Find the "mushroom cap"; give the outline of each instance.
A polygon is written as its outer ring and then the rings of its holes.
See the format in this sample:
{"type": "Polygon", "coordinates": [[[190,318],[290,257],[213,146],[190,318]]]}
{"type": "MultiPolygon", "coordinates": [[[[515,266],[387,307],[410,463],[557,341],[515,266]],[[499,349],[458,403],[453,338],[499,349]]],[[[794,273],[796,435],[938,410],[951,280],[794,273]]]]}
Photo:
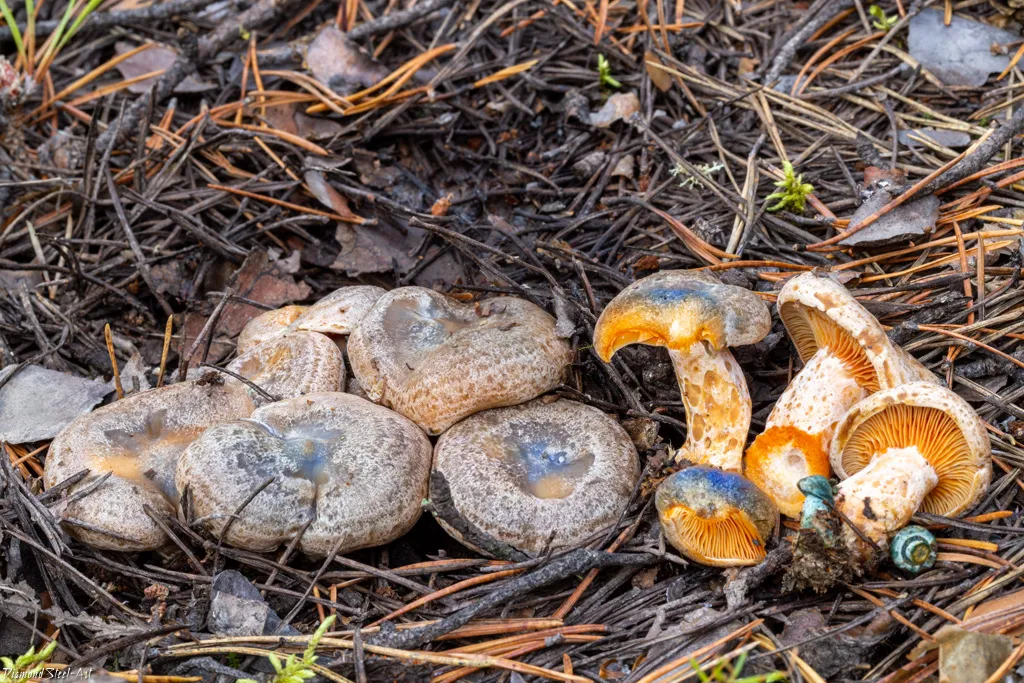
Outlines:
{"type": "Polygon", "coordinates": [[[656,492],[655,501],[662,527],[669,542],[688,558],[700,564],[720,567],[747,566],[759,563],[766,555],[765,547],[778,522],[778,511],[770,498],[748,480],[738,474],[706,466],[692,466],[671,475],[660,484],[656,492]]]}
{"type": "Polygon", "coordinates": [[[264,342],[282,335],[287,331],[289,326],[299,318],[309,308],[305,306],[291,305],[267,311],[254,317],[243,327],[236,340],[236,350],[239,355],[246,353],[264,342]]]}
{"type": "Polygon", "coordinates": [[[245,390],[236,384],[188,381],[135,394],[100,408],[73,421],[52,441],[44,470],[44,483],[48,489],[84,469],[90,469],[90,475],[69,490],[74,493],[110,473],[105,482],[85,496],[68,504],[63,515],[70,534],[85,544],[98,548],[125,551],[141,551],[159,548],[168,540],[161,528],[144,512],[143,505],[149,505],[157,514],[174,515],[179,495],[174,484],[174,473],[178,457],[192,441],[211,425],[248,416],[255,409],[245,390]]]}
{"type": "Polygon", "coordinates": [[[338,554],[390,542],[410,530],[421,514],[421,502],[426,495],[431,459],[430,441],[414,423],[390,410],[349,394],[330,392],[292,398],[260,407],[248,418],[211,427],[184,452],[178,462],[176,482],[183,495],[187,486],[192,514],[208,532],[234,546],[258,552],[270,551],[293,539],[308,522],[297,547],[310,556],[326,556],[337,547],[338,554]],[[266,481],[271,480],[247,505],[243,505],[266,481]]]}
{"type": "Polygon", "coordinates": [[[375,303],[387,291],[380,287],[368,285],[356,285],[338,288],[311,306],[287,306],[266,312],[250,320],[239,334],[236,345],[238,354],[244,354],[262,343],[295,331],[317,332],[334,336],[345,336],[350,334],[375,303]]]}
{"type": "Polygon", "coordinates": [[[801,358],[805,363],[823,346],[842,358],[862,386],[871,392],[913,381],[938,382],[937,378],[914,358],[890,342],[881,324],[854,297],[844,286],[826,274],[815,272],[807,272],[791,278],[779,292],[777,303],[780,316],[801,358]]]}
{"type": "Polygon", "coordinates": [[[430,434],[438,434],[465,417],[481,410],[523,403],[557,386],[573,356],[569,344],[555,333],[555,319],[531,302],[512,297],[500,297],[466,305],[435,291],[420,287],[406,287],[393,290],[380,298],[349,339],[348,351],[353,373],[368,397],[412,419],[430,434]]]}
{"type": "Polygon", "coordinates": [[[606,363],[622,346],[638,343],[684,350],[697,341],[705,341],[717,350],[727,347],[756,343],[765,337],[771,329],[771,316],[768,307],[754,292],[735,286],[721,283],[712,273],[702,270],[665,270],[635,281],[620,292],[602,311],[594,330],[595,351],[606,363]]]}
{"type": "MultiPolygon", "coordinates": [[[[638,457],[631,438],[615,420],[593,407],[573,401],[540,399],[520,405],[483,411],[467,418],[447,430],[436,443],[434,470],[446,477],[455,509],[471,524],[499,541],[532,555],[548,549],[575,545],[615,523],[626,508],[639,477],[638,457]]],[[[457,531],[442,522],[446,530],[460,542],[466,542],[457,531]]]]}
{"type": "Polygon", "coordinates": [[[920,509],[925,512],[946,516],[954,516],[969,508],[983,495],[992,479],[991,447],[984,424],[969,404],[954,392],[937,384],[914,382],[873,394],[853,407],[838,424],[830,455],[832,467],[840,478],[845,479],[864,468],[874,456],[890,449],[914,448],[933,466],[939,483],[926,497],[920,509]]]}
{"type": "Polygon", "coordinates": [[[380,287],[368,285],[354,285],[340,288],[330,293],[308,308],[290,327],[294,330],[319,332],[325,334],[344,336],[351,334],[374,305],[388,291],[380,287]]]}
{"type": "MultiPolygon", "coordinates": [[[[238,357],[227,366],[228,370],[244,377],[270,394],[283,399],[313,393],[339,391],[344,389],[345,369],[343,354],[334,342],[325,335],[314,332],[293,332],[265,342],[238,357]]],[[[261,403],[267,400],[256,392],[250,390],[254,401],[261,403]]],[[[238,382],[232,378],[227,381],[238,382]]]]}

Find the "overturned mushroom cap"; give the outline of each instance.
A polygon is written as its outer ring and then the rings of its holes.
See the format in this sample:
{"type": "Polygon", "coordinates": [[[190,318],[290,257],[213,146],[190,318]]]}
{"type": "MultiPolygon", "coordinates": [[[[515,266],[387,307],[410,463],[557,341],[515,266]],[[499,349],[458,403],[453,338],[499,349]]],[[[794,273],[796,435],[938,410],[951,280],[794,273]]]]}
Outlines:
{"type": "Polygon", "coordinates": [[[837,428],[830,454],[832,467],[841,479],[846,479],[865,468],[878,455],[899,449],[913,449],[933,468],[937,482],[924,499],[919,511],[946,516],[956,516],[976,503],[989,485],[992,475],[991,448],[984,424],[968,403],[949,389],[936,384],[915,382],[874,394],[852,407],[837,428]]]}
{"type": "Polygon", "coordinates": [[[82,542],[97,548],[127,551],[141,551],[159,548],[168,541],[163,531],[143,510],[148,504],[158,516],[174,515],[179,495],[174,484],[174,471],[181,452],[209,426],[247,416],[255,409],[246,392],[237,385],[189,381],[132,395],[79,418],[66,427],[53,441],[45,464],[44,483],[50,488],[86,468],[91,473],[68,491],[71,495],[97,485],[100,478],[107,477],[97,488],[67,505],[62,516],[69,533],[82,542]]]}
{"type": "Polygon", "coordinates": [[[675,473],[662,482],[656,493],[655,500],[663,530],[668,541],[686,557],[700,564],[722,567],[755,565],[766,556],[765,545],[778,523],[778,511],[772,501],[752,483],[740,475],[705,466],[693,466],[675,473]]]}
{"type": "Polygon", "coordinates": [[[843,285],[825,274],[809,272],[797,276],[788,281],[779,293],[778,306],[780,316],[802,360],[807,363],[819,349],[826,347],[835,355],[842,359],[862,387],[871,392],[913,381],[938,382],[937,378],[915,359],[890,341],[881,325],[854,297],[843,285]]]}
{"type": "Polygon", "coordinates": [[[200,522],[208,532],[232,545],[257,552],[269,551],[294,539],[308,522],[298,547],[308,555],[323,556],[388,543],[410,530],[420,515],[422,499],[426,496],[431,457],[430,442],[418,427],[397,413],[354,396],[336,392],[307,395],[266,405],[256,410],[249,419],[226,423],[209,429],[180,456],[175,480],[182,493],[187,516],[200,522]]]}
{"type": "MultiPolygon", "coordinates": [[[[263,343],[237,358],[228,365],[228,370],[243,377],[273,396],[279,398],[288,398],[313,393],[339,391],[344,389],[345,367],[342,353],[335,343],[324,335],[313,332],[293,332],[263,343]]],[[[252,398],[260,404],[269,400],[257,392],[251,391],[252,398]]]]}
{"type": "Polygon", "coordinates": [[[387,291],[382,288],[368,285],[357,285],[338,288],[311,306],[288,306],[263,313],[250,321],[238,336],[237,353],[244,354],[259,344],[295,331],[317,332],[335,337],[348,336],[375,303],[387,291]]]}
{"type": "Polygon", "coordinates": [[[466,305],[437,292],[422,287],[406,287],[390,291],[378,301],[349,338],[348,351],[353,373],[368,397],[407,416],[431,434],[438,434],[459,420],[478,411],[525,402],[557,386],[573,356],[569,345],[555,333],[555,320],[535,304],[513,297],[501,297],[466,305]]]}
{"type": "Polygon", "coordinates": [[[239,355],[246,353],[266,341],[280,336],[286,332],[292,323],[308,310],[307,306],[290,305],[284,307],[267,311],[251,319],[243,328],[239,334],[236,343],[236,348],[239,355]]]}
{"type": "Polygon", "coordinates": [[[717,350],[728,347],[755,343],[765,337],[771,328],[771,317],[767,306],[754,292],[723,283],[711,273],[700,270],[670,270],[659,272],[634,282],[617,295],[602,312],[594,331],[595,351],[607,363],[617,350],[626,345],[637,343],[667,347],[676,350],[685,350],[697,341],[704,341],[717,350]]]}
{"type": "MultiPolygon", "coordinates": [[[[577,544],[615,523],[625,509],[639,477],[637,454],[628,433],[613,419],[596,409],[570,400],[548,401],[539,399],[526,404],[480,412],[453,426],[441,436],[435,448],[434,481],[440,474],[448,485],[453,506],[464,521],[499,542],[530,554],[577,544]]],[[[438,518],[447,531],[463,543],[484,551],[447,519],[438,518]]]]}

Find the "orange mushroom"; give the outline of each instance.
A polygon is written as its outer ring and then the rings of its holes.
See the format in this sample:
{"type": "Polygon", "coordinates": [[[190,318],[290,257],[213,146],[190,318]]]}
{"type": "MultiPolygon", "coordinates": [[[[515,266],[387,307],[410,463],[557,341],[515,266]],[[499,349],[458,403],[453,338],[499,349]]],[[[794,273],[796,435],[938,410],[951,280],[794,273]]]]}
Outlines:
{"type": "Polygon", "coordinates": [[[834,504],[872,543],[866,542],[849,527],[844,528],[844,538],[854,560],[863,563],[873,554],[872,542],[884,551],[891,535],[906,525],[918,510],[951,518],[966,511],[981,498],[992,479],[991,447],[984,424],[969,404],[952,391],[936,384],[915,382],[878,392],[853,407],[839,423],[831,448],[831,464],[841,479],[834,504]]]}
{"type": "Polygon", "coordinates": [[[768,308],[754,292],[724,284],[709,272],[671,270],[657,273],[634,282],[617,295],[602,311],[594,330],[594,347],[599,357],[607,363],[617,350],[629,344],[637,343],[668,348],[682,396],[688,424],[687,440],[679,455],[697,464],[707,464],[739,473],[751,417],[751,402],[742,370],[727,347],[755,343],[766,336],[772,324],[768,308]]]}
{"type": "Polygon", "coordinates": [[[765,431],[757,437],[746,453],[744,474],[774,500],[783,515],[799,518],[804,498],[796,483],[805,476],[830,474],[828,451],[835,426],[848,409],[871,393],[912,381],[938,381],[930,372],[888,339],[882,326],[853,296],[845,287],[826,275],[811,272],[799,275],[788,281],[778,295],[779,314],[804,364],[803,368],[779,398],[767,419],[765,431]]]}

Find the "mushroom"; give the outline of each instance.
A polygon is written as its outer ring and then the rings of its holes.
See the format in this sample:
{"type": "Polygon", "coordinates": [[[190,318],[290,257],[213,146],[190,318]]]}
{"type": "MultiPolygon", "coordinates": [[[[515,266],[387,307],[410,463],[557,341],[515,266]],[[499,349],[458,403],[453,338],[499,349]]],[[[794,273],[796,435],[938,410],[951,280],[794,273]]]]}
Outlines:
{"type": "Polygon", "coordinates": [[[523,403],[558,386],[573,355],[570,346],[555,333],[555,319],[531,302],[512,297],[500,297],[466,305],[435,291],[420,287],[405,287],[391,291],[379,299],[348,340],[348,351],[353,373],[368,397],[412,419],[430,434],[439,434],[461,419],[481,410],[523,403]]]}
{"type": "MultiPolygon", "coordinates": [[[[228,370],[248,380],[275,398],[289,398],[311,393],[338,391],[344,390],[345,367],[342,353],[335,343],[325,335],[314,332],[294,332],[267,341],[238,357],[227,366],[228,370]]],[[[251,397],[259,404],[267,401],[266,397],[252,390],[251,397]]]]}
{"type": "Polygon", "coordinates": [[[308,310],[308,306],[291,305],[280,308],[266,311],[251,319],[243,328],[237,337],[236,350],[239,355],[246,353],[266,341],[280,336],[286,332],[291,324],[295,322],[302,314],[308,310]]]}
{"type": "Polygon", "coordinates": [[[660,484],[656,492],[655,501],[663,531],[668,541],[686,557],[700,564],[718,567],[750,566],[759,563],[766,555],[765,547],[778,522],[778,511],[772,501],[751,482],[735,472],[699,465],[686,468],[671,475],[660,484]]]}
{"type": "Polygon", "coordinates": [[[126,551],[152,550],[163,546],[168,540],[161,528],[143,509],[148,505],[157,515],[174,516],[179,496],[174,484],[174,472],[178,457],[195,438],[211,425],[248,416],[255,409],[245,390],[236,384],[189,381],[131,395],[74,420],[52,441],[44,470],[44,483],[48,489],[85,469],[89,470],[87,477],[69,489],[70,496],[63,509],[62,520],[71,535],[86,544],[97,548],[126,551]]]}
{"type": "Polygon", "coordinates": [[[594,329],[594,347],[599,357],[606,362],[623,346],[636,343],[668,347],[680,389],[688,423],[687,441],[679,455],[693,463],[710,465],[739,473],[751,417],[751,402],[742,370],[726,347],[756,343],[768,334],[772,319],[767,307],[755,293],[739,287],[723,284],[710,272],[671,270],[660,272],[637,281],[625,288],[603,310],[594,329]]]}
{"type": "Polygon", "coordinates": [[[842,533],[854,561],[861,565],[871,558],[874,544],[884,550],[890,536],[908,523],[914,513],[920,511],[950,517],[956,516],[975,504],[989,485],[992,475],[991,450],[984,424],[968,403],[952,391],[936,384],[916,382],[878,392],[857,404],[845,415],[837,427],[830,454],[832,466],[841,479],[836,496],[836,509],[861,531],[862,537],[847,526],[842,533]]]}
{"type": "Polygon", "coordinates": [[[355,285],[340,288],[332,292],[311,306],[288,306],[263,313],[248,322],[237,338],[237,353],[244,354],[264,342],[297,331],[318,332],[329,336],[336,341],[350,334],[379,298],[387,292],[383,288],[367,285],[355,285]]]}
{"type": "Polygon", "coordinates": [[[938,381],[927,369],[889,340],[882,326],[853,296],[844,286],[825,275],[809,272],[794,277],[783,287],[778,296],[779,314],[804,364],[803,368],[779,398],[767,419],[765,431],[757,437],[746,453],[744,474],[771,497],[786,517],[799,518],[804,497],[796,484],[804,477],[814,475],[829,476],[828,449],[836,425],[849,408],[873,392],[913,381],[938,381]]]}
{"type": "Polygon", "coordinates": [[[409,531],[420,516],[422,499],[426,496],[431,457],[430,441],[414,423],[392,411],[350,394],[331,392],[297,397],[259,407],[249,418],[213,426],[187,448],[178,461],[176,481],[182,493],[186,517],[226,543],[251,551],[268,552],[300,535],[298,549],[311,556],[324,556],[387,543],[409,531]]]}
{"type": "Polygon", "coordinates": [[[430,500],[448,496],[457,515],[437,515],[440,523],[454,538],[476,550],[495,555],[505,554],[486,544],[489,539],[531,555],[579,544],[615,523],[626,508],[639,478],[638,456],[629,435],[615,420],[593,407],[565,399],[552,401],[540,399],[521,405],[488,410],[474,414],[447,430],[436,443],[430,500]],[[437,490],[440,482],[447,483],[447,491],[437,490]]]}

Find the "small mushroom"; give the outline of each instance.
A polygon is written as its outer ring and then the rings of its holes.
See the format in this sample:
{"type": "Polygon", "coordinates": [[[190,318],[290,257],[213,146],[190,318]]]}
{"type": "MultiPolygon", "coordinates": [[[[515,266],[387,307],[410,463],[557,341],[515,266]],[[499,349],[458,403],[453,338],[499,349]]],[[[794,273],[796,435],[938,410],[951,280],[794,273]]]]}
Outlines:
{"type": "MultiPolygon", "coordinates": [[[[313,393],[339,391],[344,389],[345,367],[342,353],[335,343],[326,336],[315,332],[293,332],[286,335],[274,338],[259,345],[234,360],[227,366],[228,370],[243,377],[276,398],[288,398],[313,393]]],[[[250,395],[258,404],[266,402],[267,398],[252,390],[250,395]]]]}
{"type": "Polygon", "coordinates": [[[686,557],[700,564],[719,567],[749,566],[759,563],[766,555],[765,547],[778,522],[778,511],[772,501],[751,482],[734,472],[706,466],[692,466],[673,474],[660,484],[656,492],[655,501],[663,531],[668,541],[686,557]]]}
{"type": "Polygon", "coordinates": [[[302,314],[308,310],[307,306],[291,305],[267,311],[251,319],[243,328],[237,337],[236,346],[237,353],[240,355],[248,352],[264,342],[280,336],[286,332],[291,324],[295,322],[302,314]]]}
{"type": "Polygon", "coordinates": [[[746,453],[744,473],[775,501],[783,515],[798,519],[804,498],[797,485],[800,479],[813,475],[829,476],[828,448],[836,425],[849,408],[873,392],[913,381],[938,381],[930,372],[888,339],[882,326],[853,296],[844,286],[827,276],[811,272],[794,277],[781,290],[778,297],[779,314],[804,364],[803,368],[779,398],[767,419],[765,431],[757,437],[746,453]]]}
{"type": "Polygon", "coordinates": [[[287,306],[264,313],[254,318],[244,327],[237,340],[237,351],[240,355],[248,352],[263,342],[297,331],[317,332],[328,335],[338,342],[351,333],[380,297],[387,293],[383,288],[367,285],[355,285],[340,288],[332,292],[311,306],[287,306]]]}
{"type": "MultiPolygon", "coordinates": [[[[531,555],[578,544],[615,523],[626,508],[639,478],[638,458],[630,437],[616,421],[594,407],[568,400],[547,401],[542,398],[522,405],[489,410],[474,414],[445,431],[436,444],[433,482],[440,476],[447,483],[451,502],[460,520],[437,518],[452,536],[474,549],[488,551],[475,543],[475,535],[464,533],[466,526],[504,544],[531,555]]],[[[439,497],[432,483],[431,499],[439,497]]]]}
{"type": "Polygon", "coordinates": [[[465,417],[482,410],[522,403],[558,386],[572,357],[572,349],[555,332],[555,319],[531,302],[512,297],[500,297],[466,305],[435,291],[417,286],[395,289],[380,298],[349,339],[348,351],[353,373],[368,397],[412,419],[430,434],[438,434],[465,417]]]}
{"type": "Polygon", "coordinates": [[[668,347],[682,396],[688,424],[687,440],[680,455],[694,463],[711,465],[739,473],[751,417],[751,402],[742,370],[726,347],[756,343],[766,336],[771,326],[771,316],[767,307],[755,293],[736,286],[723,284],[710,272],[671,270],[657,273],[634,282],[617,295],[602,311],[594,331],[594,346],[599,357],[606,362],[623,346],[636,343],[668,347]]]}
{"type": "Polygon", "coordinates": [[[420,516],[422,499],[426,496],[431,457],[430,441],[415,424],[390,410],[349,394],[334,392],[292,398],[260,407],[248,418],[211,427],[183,453],[177,465],[176,482],[182,493],[187,518],[195,519],[207,532],[233,546],[264,553],[294,539],[301,532],[298,548],[306,554],[319,557],[387,543],[409,531],[420,516]]]}
{"type": "MultiPolygon", "coordinates": [[[[878,392],[852,407],[837,427],[830,454],[832,466],[841,479],[836,496],[836,507],[873,543],[884,549],[891,535],[907,524],[914,513],[919,511],[951,517],[960,514],[978,501],[990,483],[992,475],[990,443],[983,423],[968,403],[950,390],[936,384],[916,382],[878,392]]],[[[862,563],[871,558],[873,547],[847,526],[842,532],[855,562],[862,563]]]]}
{"type": "Polygon", "coordinates": [[[84,469],[89,469],[89,475],[69,490],[70,498],[61,515],[65,526],[73,537],[95,548],[126,551],[156,550],[168,541],[160,526],[143,511],[147,504],[157,515],[174,516],[179,495],[174,484],[174,473],[178,457],[192,441],[211,425],[248,416],[255,407],[239,385],[189,381],[132,395],[80,417],[65,428],[52,442],[44,469],[44,483],[49,489],[84,469]]]}

